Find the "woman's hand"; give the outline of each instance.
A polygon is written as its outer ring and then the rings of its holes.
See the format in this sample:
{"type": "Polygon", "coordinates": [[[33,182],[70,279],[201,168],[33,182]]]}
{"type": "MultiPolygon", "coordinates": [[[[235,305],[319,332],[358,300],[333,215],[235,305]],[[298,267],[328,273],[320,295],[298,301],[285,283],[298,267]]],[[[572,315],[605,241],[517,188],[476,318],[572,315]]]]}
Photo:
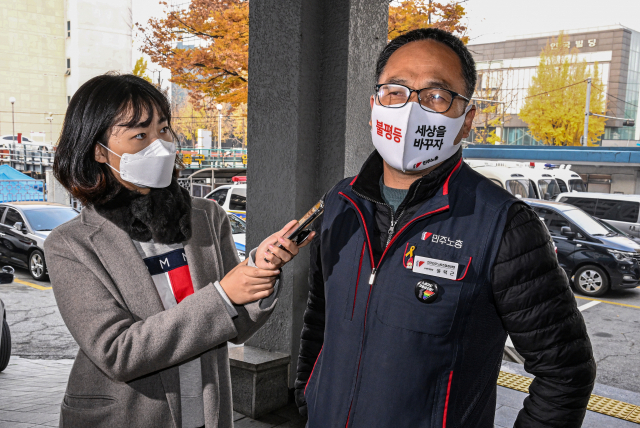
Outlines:
{"type": "Polygon", "coordinates": [[[264,269],[247,266],[248,260],[245,260],[229,272],[219,283],[233,304],[241,305],[265,298],[272,294],[274,290],[274,285],[277,277],[281,272],[277,269],[264,269]]]}
{"type": "Polygon", "coordinates": [[[293,259],[298,254],[299,248],[304,248],[313,238],[316,232],[311,232],[308,238],[299,246],[284,237],[293,231],[298,225],[297,220],[292,220],[281,230],[270,236],[263,241],[257,249],[255,257],[255,263],[258,268],[269,269],[280,268],[293,259]],[[278,247],[279,243],[283,248],[278,247]]]}

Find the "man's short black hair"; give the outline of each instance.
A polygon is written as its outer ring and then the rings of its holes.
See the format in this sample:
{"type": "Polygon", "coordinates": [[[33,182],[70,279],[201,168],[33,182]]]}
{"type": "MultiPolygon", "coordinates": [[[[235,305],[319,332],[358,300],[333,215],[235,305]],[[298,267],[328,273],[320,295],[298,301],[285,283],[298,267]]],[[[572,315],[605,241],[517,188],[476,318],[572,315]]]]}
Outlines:
{"type": "Polygon", "coordinates": [[[116,124],[122,127],[129,128],[136,126],[141,119],[153,120],[155,112],[167,120],[171,135],[174,135],[171,126],[171,112],[170,105],[165,95],[152,84],[141,78],[130,74],[122,75],[108,73],[93,78],[82,85],[71,98],[65,117],[54,160],[53,169],[56,179],[75,197],[87,206],[104,202],[114,195],[121,187],[108,166],[95,160],[95,146],[100,143],[106,146],[116,124]],[[127,123],[118,123],[124,119],[127,123]]]}
{"type": "Polygon", "coordinates": [[[434,28],[424,28],[410,31],[397,37],[388,43],[379,55],[376,66],[376,82],[379,83],[379,79],[390,57],[396,50],[410,42],[425,40],[433,40],[444,44],[453,50],[460,60],[463,78],[464,78],[466,89],[465,95],[470,99],[475,91],[477,76],[476,71],[475,62],[470,52],[461,40],[457,37],[448,32],[434,28]]]}

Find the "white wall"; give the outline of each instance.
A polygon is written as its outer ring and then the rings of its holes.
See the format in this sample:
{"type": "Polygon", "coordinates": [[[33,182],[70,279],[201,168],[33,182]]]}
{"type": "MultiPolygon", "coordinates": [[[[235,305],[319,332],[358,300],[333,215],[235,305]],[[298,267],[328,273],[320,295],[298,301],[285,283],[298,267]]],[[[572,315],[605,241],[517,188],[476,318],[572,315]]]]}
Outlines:
{"type": "Polygon", "coordinates": [[[123,73],[129,73],[133,70],[132,59],[132,0],[65,0],[66,20],[71,21],[71,36],[66,39],[66,56],[71,59],[71,74],[66,77],[66,90],[68,96],[72,96],[81,85],[93,77],[111,71],[117,71],[123,73]]]}

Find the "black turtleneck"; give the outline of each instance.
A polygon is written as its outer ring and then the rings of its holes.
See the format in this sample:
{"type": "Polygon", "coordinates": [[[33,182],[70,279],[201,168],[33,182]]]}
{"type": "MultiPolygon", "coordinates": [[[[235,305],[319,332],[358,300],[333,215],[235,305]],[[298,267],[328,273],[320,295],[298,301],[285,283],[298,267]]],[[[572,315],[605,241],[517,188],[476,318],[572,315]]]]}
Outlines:
{"type": "Polygon", "coordinates": [[[180,186],[175,178],[168,187],[159,189],[151,189],[149,193],[145,195],[122,187],[118,193],[108,201],[99,205],[93,205],[96,212],[126,232],[133,240],[147,242],[153,239],[155,243],[170,244],[180,243],[188,240],[191,236],[191,198],[188,191],[180,186]]]}

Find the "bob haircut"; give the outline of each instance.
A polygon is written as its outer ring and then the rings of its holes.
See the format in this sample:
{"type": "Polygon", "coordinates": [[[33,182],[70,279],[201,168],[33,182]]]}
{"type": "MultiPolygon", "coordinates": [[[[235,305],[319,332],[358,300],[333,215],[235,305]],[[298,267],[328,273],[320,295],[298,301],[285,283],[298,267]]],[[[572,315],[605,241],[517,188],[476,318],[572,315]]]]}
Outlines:
{"type": "Polygon", "coordinates": [[[95,161],[95,146],[99,143],[107,146],[114,125],[120,121],[129,117],[124,127],[134,127],[143,119],[154,120],[154,110],[167,119],[171,135],[175,137],[171,124],[171,112],[168,100],[156,87],[139,77],[129,74],[119,75],[112,72],[92,78],[79,88],[70,101],[65,117],[54,160],[53,171],[56,178],[69,192],[86,206],[104,203],[113,197],[123,187],[110,170],[108,165],[95,161]]]}

